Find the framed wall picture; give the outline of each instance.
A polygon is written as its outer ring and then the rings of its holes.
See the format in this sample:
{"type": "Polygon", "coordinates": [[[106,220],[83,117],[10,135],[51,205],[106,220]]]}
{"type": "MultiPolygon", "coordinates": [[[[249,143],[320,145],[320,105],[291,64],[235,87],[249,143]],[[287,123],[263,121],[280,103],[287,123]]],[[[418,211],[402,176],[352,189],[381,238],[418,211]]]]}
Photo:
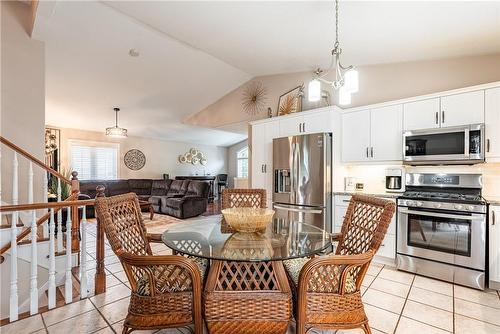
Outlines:
{"type": "Polygon", "coordinates": [[[301,111],[301,101],[302,97],[303,85],[300,85],[285,93],[279,97],[278,108],[278,116],[285,115],[292,113],[299,112],[301,111]]]}

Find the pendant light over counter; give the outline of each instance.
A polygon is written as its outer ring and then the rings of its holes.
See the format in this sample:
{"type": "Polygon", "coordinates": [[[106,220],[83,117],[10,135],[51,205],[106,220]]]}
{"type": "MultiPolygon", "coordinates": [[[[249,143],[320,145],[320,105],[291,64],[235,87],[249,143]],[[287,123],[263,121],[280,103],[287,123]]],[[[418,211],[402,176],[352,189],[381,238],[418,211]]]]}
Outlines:
{"type": "Polygon", "coordinates": [[[352,65],[345,67],[340,63],[340,58],[342,51],[339,44],[338,32],[339,22],[338,16],[339,10],[339,1],[335,0],[335,27],[336,37],[333,50],[332,51],[332,61],[330,66],[326,72],[325,72],[319,68],[314,72],[316,78],[309,82],[308,89],[308,100],[311,102],[319,101],[321,98],[321,83],[328,84],[338,91],[339,101],[339,105],[347,105],[351,103],[351,94],[359,91],[359,75],[352,65]],[[330,73],[333,69],[335,72],[335,79],[332,81],[325,79],[326,75],[330,73]]]}
{"type": "Polygon", "coordinates": [[[113,127],[107,127],[106,130],[106,136],[118,138],[126,138],[127,136],[127,130],[126,128],[122,128],[118,126],[118,113],[121,109],[117,107],[114,108],[115,114],[115,126],[113,127]]]}

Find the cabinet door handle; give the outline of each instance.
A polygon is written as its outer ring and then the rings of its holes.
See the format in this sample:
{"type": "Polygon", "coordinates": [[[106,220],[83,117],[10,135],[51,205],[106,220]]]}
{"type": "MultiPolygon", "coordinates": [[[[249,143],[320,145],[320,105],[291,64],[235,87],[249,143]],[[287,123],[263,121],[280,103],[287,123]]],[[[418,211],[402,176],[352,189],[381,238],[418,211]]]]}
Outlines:
{"type": "Polygon", "coordinates": [[[302,131],[302,123],[299,123],[299,133],[303,132],[302,131]]]}
{"type": "Polygon", "coordinates": [[[304,132],[306,132],[306,128],[305,127],[306,123],[305,122],[301,124],[304,124],[302,125],[303,131],[304,132]]]}
{"type": "Polygon", "coordinates": [[[435,112],[435,123],[436,125],[439,124],[439,116],[438,112],[435,112]]]}
{"type": "Polygon", "coordinates": [[[261,167],[261,172],[264,173],[264,164],[262,164],[261,167]]]}
{"type": "Polygon", "coordinates": [[[366,157],[369,158],[369,147],[366,147],[366,157]]]}
{"type": "Polygon", "coordinates": [[[445,112],[443,109],[442,113],[442,117],[441,122],[444,123],[445,123],[445,112]]]}
{"type": "Polygon", "coordinates": [[[496,221],[496,218],[495,211],[492,211],[492,225],[495,225],[496,221]]]}
{"type": "Polygon", "coordinates": [[[267,173],[267,164],[264,164],[264,172],[267,173]]]}
{"type": "Polygon", "coordinates": [[[371,154],[372,159],[374,155],[374,151],[372,146],[370,149],[371,153],[371,154]]]}
{"type": "Polygon", "coordinates": [[[490,139],[487,139],[486,142],[486,150],[489,154],[490,150],[490,139]]]}

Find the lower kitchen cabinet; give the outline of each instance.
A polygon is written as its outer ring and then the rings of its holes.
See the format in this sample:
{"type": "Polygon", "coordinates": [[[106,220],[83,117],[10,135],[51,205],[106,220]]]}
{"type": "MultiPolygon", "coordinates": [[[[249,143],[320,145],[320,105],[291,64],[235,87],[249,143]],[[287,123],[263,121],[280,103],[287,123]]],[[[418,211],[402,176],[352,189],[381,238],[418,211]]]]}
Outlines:
{"type": "Polygon", "coordinates": [[[489,209],[489,274],[490,288],[500,289],[500,204],[495,206],[490,206],[489,209]]]}
{"type": "MultiPolygon", "coordinates": [[[[388,260],[391,262],[395,261],[396,257],[396,231],[397,213],[395,213],[388,228],[386,235],[376,255],[377,256],[388,260]]],[[[345,195],[335,195],[334,204],[334,219],[332,229],[334,233],[340,233],[343,222],[349,203],[351,196],[345,195]]],[[[394,198],[389,200],[395,202],[394,198]]]]}

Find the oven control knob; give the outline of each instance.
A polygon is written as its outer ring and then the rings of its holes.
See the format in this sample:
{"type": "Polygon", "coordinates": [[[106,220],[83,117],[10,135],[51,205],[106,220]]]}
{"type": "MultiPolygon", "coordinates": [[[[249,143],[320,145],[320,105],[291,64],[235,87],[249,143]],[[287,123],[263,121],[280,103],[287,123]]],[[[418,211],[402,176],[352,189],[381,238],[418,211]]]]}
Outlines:
{"type": "Polygon", "coordinates": [[[417,207],[422,207],[423,206],[423,202],[419,201],[417,201],[416,204],[417,207]]]}
{"type": "Polygon", "coordinates": [[[473,211],[474,210],[474,206],[472,205],[468,205],[466,209],[468,211],[473,211]]]}
{"type": "Polygon", "coordinates": [[[415,204],[415,202],[410,200],[407,200],[406,203],[407,206],[414,206],[415,204]]]}
{"type": "Polygon", "coordinates": [[[434,208],[441,208],[442,204],[440,203],[435,203],[434,206],[434,208]]]}
{"type": "Polygon", "coordinates": [[[457,210],[463,210],[463,205],[457,204],[458,205],[454,205],[454,208],[457,210]]]}

